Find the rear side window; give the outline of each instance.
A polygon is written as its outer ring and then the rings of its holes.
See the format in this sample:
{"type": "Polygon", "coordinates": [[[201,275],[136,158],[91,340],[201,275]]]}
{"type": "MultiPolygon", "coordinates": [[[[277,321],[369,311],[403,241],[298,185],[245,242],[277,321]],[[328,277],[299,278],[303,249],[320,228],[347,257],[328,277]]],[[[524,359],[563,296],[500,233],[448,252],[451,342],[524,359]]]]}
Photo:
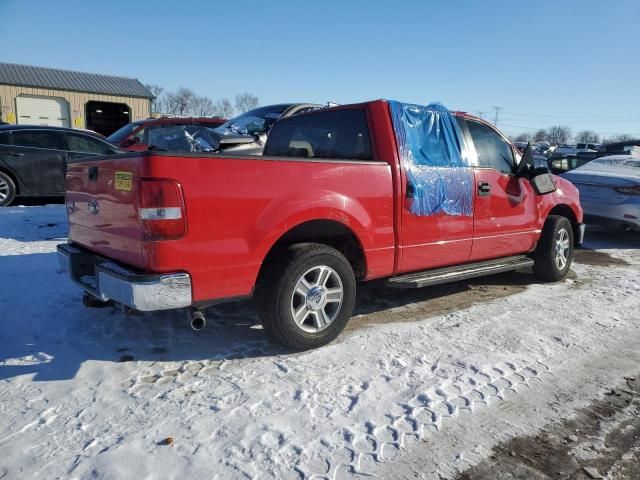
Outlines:
{"type": "Polygon", "coordinates": [[[67,134],[67,139],[70,151],[86,153],[101,154],[108,154],[113,153],[113,150],[101,141],[92,138],[86,135],[72,134],[67,134]]]}
{"type": "Polygon", "coordinates": [[[0,132],[0,144],[3,145],[10,145],[10,136],[9,132],[0,132]]]}
{"type": "Polygon", "coordinates": [[[372,160],[371,146],[368,128],[364,111],[352,109],[341,109],[291,117],[277,122],[270,134],[263,155],[295,157],[372,160]]]}
{"type": "Polygon", "coordinates": [[[579,149],[583,149],[587,148],[587,145],[583,143],[579,143],[578,145],[577,143],[577,148],[579,149]]]}
{"type": "Polygon", "coordinates": [[[501,137],[498,133],[491,128],[481,123],[471,120],[466,120],[478,157],[478,167],[492,168],[506,174],[512,173],[514,164],[513,152],[508,142],[501,137]]]}
{"type": "Polygon", "coordinates": [[[34,131],[13,131],[12,136],[13,146],[32,147],[46,149],[67,150],[67,145],[63,133],[42,130],[41,131],[32,130],[34,131]]]}

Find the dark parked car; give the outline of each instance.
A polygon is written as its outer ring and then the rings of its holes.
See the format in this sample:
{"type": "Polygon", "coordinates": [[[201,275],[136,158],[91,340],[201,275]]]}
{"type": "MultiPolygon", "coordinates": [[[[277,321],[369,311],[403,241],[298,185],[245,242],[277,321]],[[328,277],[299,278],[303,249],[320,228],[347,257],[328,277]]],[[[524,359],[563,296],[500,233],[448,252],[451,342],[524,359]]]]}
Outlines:
{"type": "Polygon", "coordinates": [[[98,135],[82,130],[44,126],[16,125],[0,125],[0,206],[7,206],[18,196],[25,197],[48,196],[63,196],[65,189],[65,175],[68,160],[90,156],[111,154],[121,152],[116,147],[107,142],[98,135]]]}
{"type": "Polygon", "coordinates": [[[155,119],[151,118],[127,124],[109,136],[107,140],[122,149],[129,151],[142,151],[151,149],[178,151],[192,151],[189,147],[189,140],[193,140],[193,136],[202,135],[202,128],[214,128],[223,124],[226,120],[218,117],[212,118],[178,117],[163,117],[155,119]],[[178,141],[182,137],[184,145],[179,145],[178,141]]]}

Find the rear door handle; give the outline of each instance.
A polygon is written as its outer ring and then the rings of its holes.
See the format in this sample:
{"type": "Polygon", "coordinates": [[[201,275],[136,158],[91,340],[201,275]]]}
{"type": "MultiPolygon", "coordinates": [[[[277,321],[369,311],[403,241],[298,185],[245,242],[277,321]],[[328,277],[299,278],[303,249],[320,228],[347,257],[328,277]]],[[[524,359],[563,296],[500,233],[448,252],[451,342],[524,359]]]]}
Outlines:
{"type": "Polygon", "coordinates": [[[489,183],[487,182],[478,182],[478,196],[488,196],[490,195],[491,187],[489,183]]]}
{"type": "Polygon", "coordinates": [[[8,152],[8,156],[9,155],[16,157],[20,157],[24,156],[24,153],[14,152],[8,152]]]}

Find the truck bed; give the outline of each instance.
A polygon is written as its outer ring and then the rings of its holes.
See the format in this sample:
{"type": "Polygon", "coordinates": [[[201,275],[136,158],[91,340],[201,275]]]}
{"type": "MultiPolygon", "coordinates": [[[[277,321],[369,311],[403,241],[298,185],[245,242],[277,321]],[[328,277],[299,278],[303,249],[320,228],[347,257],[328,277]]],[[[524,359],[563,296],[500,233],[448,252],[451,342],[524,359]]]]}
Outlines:
{"type": "Polygon", "coordinates": [[[358,235],[367,258],[366,277],[389,275],[393,269],[394,253],[393,202],[394,196],[390,165],[385,162],[203,154],[174,154],[162,152],[141,152],[74,161],[69,166],[67,176],[67,203],[70,225],[70,242],[128,266],[154,273],[185,271],[193,277],[193,301],[250,295],[262,262],[272,245],[289,229],[312,218],[328,218],[343,224],[358,235]],[[175,180],[181,186],[185,204],[187,229],[184,238],[161,241],[148,241],[143,238],[139,215],[138,183],[146,178],[175,180]]]}

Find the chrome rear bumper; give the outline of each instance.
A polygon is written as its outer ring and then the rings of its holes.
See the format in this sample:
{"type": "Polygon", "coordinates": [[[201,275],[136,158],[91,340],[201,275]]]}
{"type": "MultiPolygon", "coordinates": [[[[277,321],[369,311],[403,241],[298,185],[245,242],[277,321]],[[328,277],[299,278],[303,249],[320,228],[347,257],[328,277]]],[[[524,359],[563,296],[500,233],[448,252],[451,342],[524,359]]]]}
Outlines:
{"type": "Polygon", "coordinates": [[[186,273],[152,274],[139,273],[115,263],[88,251],[69,244],[61,244],[56,247],[61,267],[69,273],[72,280],[87,292],[101,301],[114,301],[140,311],[149,311],[164,310],[188,307],[192,304],[191,285],[190,276],[186,273]]]}

